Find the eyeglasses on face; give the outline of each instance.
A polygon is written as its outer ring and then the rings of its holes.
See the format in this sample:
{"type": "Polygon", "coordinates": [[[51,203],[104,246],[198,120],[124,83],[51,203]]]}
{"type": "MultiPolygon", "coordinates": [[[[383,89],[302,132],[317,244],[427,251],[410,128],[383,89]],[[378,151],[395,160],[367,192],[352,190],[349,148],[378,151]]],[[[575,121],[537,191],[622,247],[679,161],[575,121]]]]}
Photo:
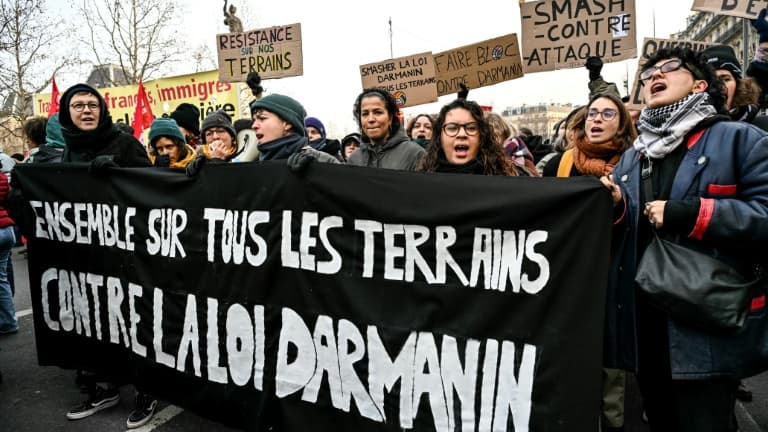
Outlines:
{"type": "Polygon", "coordinates": [[[70,105],[71,108],[77,112],[82,112],[87,107],[90,111],[94,111],[98,110],[100,106],[99,103],[89,102],[91,103],[74,103],[70,105]]]}
{"type": "Polygon", "coordinates": [[[683,68],[688,69],[685,65],[681,60],[677,59],[673,59],[664,63],[660,65],[656,65],[648,67],[642,71],[639,77],[641,81],[646,81],[652,77],[656,70],[666,74],[683,68]]]}
{"type": "Polygon", "coordinates": [[[598,111],[597,109],[591,108],[587,113],[587,119],[592,120],[596,119],[599,114],[604,121],[611,121],[616,117],[618,113],[616,109],[607,108],[602,111],[598,111]]]}
{"type": "Polygon", "coordinates": [[[207,130],[206,130],[204,135],[207,139],[208,138],[212,137],[214,134],[221,135],[228,133],[226,129],[222,128],[212,128],[207,130]]]}
{"type": "Polygon", "coordinates": [[[448,123],[443,126],[442,129],[445,134],[450,137],[454,137],[458,134],[460,129],[463,128],[466,134],[470,136],[476,135],[479,130],[479,126],[477,122],[471,122],[464,124],[452,123],[448,123]]]}

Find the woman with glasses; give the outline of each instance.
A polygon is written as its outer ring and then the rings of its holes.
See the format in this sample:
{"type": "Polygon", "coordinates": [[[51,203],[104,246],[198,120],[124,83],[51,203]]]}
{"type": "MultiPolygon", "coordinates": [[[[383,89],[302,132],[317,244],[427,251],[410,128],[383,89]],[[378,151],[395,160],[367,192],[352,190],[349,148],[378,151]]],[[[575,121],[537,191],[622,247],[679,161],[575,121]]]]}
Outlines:
{"type": "Polygon", "coordinates": [[[523,168],[516,165],[497,142],[480,106],[474,102],[463,99],[458,99],[442,107],[435,124],[435,133],[419,166],[419,171],[490,175],[504,175],[509,176],[532,175],[523,168]]]}
{"type": "Polygon", "coordinates": [[[236,141],[236,132],[230,117],[226,112],[222,110],[210,113],[203,121],[201,127],[201,131],[202,145],[198,146],[196,150],[198,156],[214,162],[229,162],[238,155],[238,147],[236,141]]]}
{"type": "Polygon", "coordinates": [[[362,135],[362,140],[360,148],[351,154],[347,163],[353,165],[411,171],[415,170],[424,152],[423,148],[409,139],[403,130],[398,116],[399,108],[395,99],[385,88],[367,88],[356,98],[353,108],[353,114],[362,135]]]}
{"type": "MultiPolygon", "coordinates": [[[[586,107],[580,110],[583,115],[574,116],[578,124],[571,124],[571,148],[552,157],[543,170],[543,176],[554,177],[594,176],[598,178],[610,174],[622,155],[631,145],[637,135],[629,114],[619,98],[611,93],[593,97],[586,107]]],[[[601,420],[601,431],[621,431],[624,424],[624,398],[626,383],[626,374],[622,369],[604,368],[603,373],[601,420]]],[[[607,314],[612,314],[612,297],[610,292],[606,301],[607,314]]]]}
{"type": "Polygon", "coordinates": [[[636,136],[636,132],[628,112],[619,98],[611,94],[595,96],[584,109],[585,117],[580,117],[582,134],[572,137],[571,148],[560,154],[556,155],[549,160],[543,170],[543,176],[569,177],[573,176],[590,175],[598,177],[609,175],[624,151],[630,147],[636,136]]]}
{"type": "Polygon", "coordinates": [[[93,167],[97,170],[102,166],[144,167],[150,165],[146,150],[141,143],[130,134],[120,131],[113,122],[105,100],[96,89],[86,84],[75,84],[62,94],[60,101],[60,114],[59,118],[66,147],[65,146],[62,158],[62,162],[91,162],[93,167]]]}
{"type": "MultiPolygon", "coordinates": [[[[606,361],[617,367],[636,371],[651,431],[708,432],[729,432],[737,429],[734,418],[735,394],[739,379],[761,372],[764,367],[754,355],[748,331],[727,333],[686,323],[681,317],[667,313],[637,287],[635,279],[639,262],[656,231],[658,235],[740,266],[746,277],[754,278],[754,265],[762,259],[768,235],[768,135],[759,129],[723,116],[724,96],[722,84],[704,56],[685,48],[662,48],[648,59],[640,74],[646,104],[637,123],[639,134],[631,149],[625,152],[611,176],[600,179],[611,192],[617,216],[614,227],[615,240],[619,246],[611,266],[609,291],[616,295],[615,313],[607,315],[606,361]]],[[[764,328],[767,317],[763,305],[755,302],[747,326],[764,328]]]]}

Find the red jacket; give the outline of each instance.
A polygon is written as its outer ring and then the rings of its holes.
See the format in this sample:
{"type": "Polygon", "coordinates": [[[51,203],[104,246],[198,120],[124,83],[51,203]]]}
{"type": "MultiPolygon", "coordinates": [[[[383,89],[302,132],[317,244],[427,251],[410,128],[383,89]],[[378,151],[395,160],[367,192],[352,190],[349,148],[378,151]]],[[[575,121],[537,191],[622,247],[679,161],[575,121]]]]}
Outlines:
{"type": "Polygon", "coordinates": [[[4,228],[11,225],[14,225],[14,222],[11,218],[6,207],[8,195],[9,195],[10,189],[8,178],[4,173],[0,172],[0,228],[4,228]]]}

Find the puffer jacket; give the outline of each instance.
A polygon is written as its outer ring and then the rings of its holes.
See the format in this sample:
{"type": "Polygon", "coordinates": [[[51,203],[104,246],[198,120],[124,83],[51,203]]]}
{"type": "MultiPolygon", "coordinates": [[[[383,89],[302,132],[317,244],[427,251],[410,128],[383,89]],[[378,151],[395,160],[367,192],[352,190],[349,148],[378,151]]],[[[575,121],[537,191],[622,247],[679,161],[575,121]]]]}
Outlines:
{"type": "Polygon", "coordinates": [[[409,140],[404,131],[398,131],[392,136],[382,145],[372,145],[368,139],[364,137],[360,147],[349,158],[348,164],[352,165],[410,171],[416,170],[418,164],[425,152],[423,148],[417,144],[409,140]]]}

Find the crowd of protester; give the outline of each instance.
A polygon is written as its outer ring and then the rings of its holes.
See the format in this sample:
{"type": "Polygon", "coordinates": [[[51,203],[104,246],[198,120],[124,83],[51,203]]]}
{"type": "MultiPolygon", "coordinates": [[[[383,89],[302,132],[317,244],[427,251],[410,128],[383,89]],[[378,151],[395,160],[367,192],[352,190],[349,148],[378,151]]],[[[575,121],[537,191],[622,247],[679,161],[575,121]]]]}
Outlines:
{"type": "MultiPolygon", "coordinates": [[[[98,89],[77,83],[61,95],[61,112],[48,119],[33,117],[22,126],[29,153],[18,161],[0,151],[0,335],[19,332],[13,302],[13,274],[10,253],[20,236],[6,207],[15,163],[85,162],[96,175],[118,167],[159,167],[196,177],[208,164],[285,160],[290,169],[300,172],[313,163],[345,164],[386,169],[460,174],[544,177],[590,176],[600,180],[611,194],[615,207],[605,326],[602,410],[594,415],[604,432],[624,429],[624,396],[627,373],[635,373],[643,399],[645,415],[652,431],[737,431],[734,409],[736,397],[751,398],[749,390],[739,386],[745,373],[718,353],[739,352],[740,338],[716,339],[706,330],[686,327],[655,306],[636,287],[634,277],[638,261],[654,232],[706,246],[736,260],[762,256],[760,245],[768,236],[768,120],[761,114],[768,77],[768,24],[758,19],[753,23],[762,37],[755,60],[748,68],[753,77],[745,76],[732,48],[721,44],[698,53],[682,47],[661,49],[648,58],[640,73],[645,108],[626,106],[614,84],[603,81],[601,58],[587,58],[589,97],[555,126],[550,137],[535,135],[524,124],[516,129],[496,113],[484,112],[480,105],[468,99],[469,90],[464,87],[458,98],[444,105],[438,114],[421,113],[402,125],[396,100],[383,88],[365,88],[352,103],[352,113],[358,130],[338,139],[331,137],[321,119],[308,115],[300,101],[282,94],[264,94],[257,75],[247,80],[257,98],[250,104],[250,118],[234,120],[224,111],[213,112],[200,121],[200,111],[192,104],[181,104],[167,117],[156,118],[149,129],[147,148],[114,122],[98,89]],[[737,186],[737,195],[721,196],[708,193],[708,187],[726,181],[737,186]],[[641,185],[641,176],[649,175],[654,187],[645,191],[641,185]]],[[[65,415],[71,420],[82,419],[118,403],[121,378],[101,376],[85,370],[77,372],[77,383],[87,398],[65,415]]],[[[158,400],[137,388],[136,407],[127,421],[128,428],[140,427],[152,418],[158,400]]]]}

